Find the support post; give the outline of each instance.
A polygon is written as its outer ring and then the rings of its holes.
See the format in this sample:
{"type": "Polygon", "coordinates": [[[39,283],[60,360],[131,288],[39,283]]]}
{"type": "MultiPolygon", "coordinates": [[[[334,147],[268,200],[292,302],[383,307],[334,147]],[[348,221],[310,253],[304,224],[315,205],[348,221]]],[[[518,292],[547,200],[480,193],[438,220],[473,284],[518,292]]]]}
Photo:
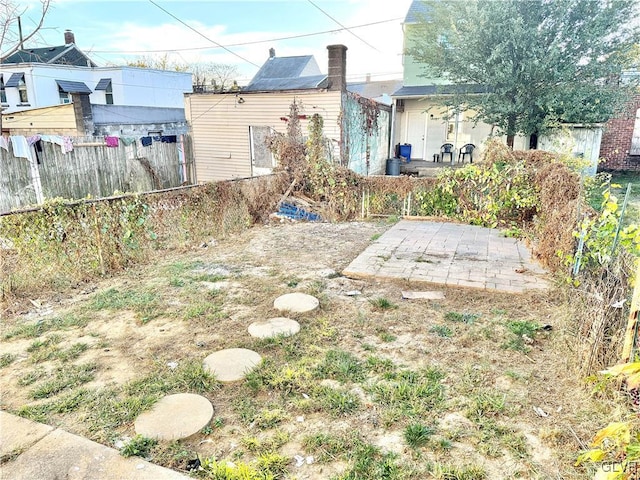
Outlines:
{"type": "Polygon", "coordinates": [[[628,322],[626,331],[622,356],[622,362],[624,363],[633,361],[633,353],[638,327],[638,319],[640,307],[640,260],[638,260],[635,278],[635,285],[631,303],[628,322]]]}

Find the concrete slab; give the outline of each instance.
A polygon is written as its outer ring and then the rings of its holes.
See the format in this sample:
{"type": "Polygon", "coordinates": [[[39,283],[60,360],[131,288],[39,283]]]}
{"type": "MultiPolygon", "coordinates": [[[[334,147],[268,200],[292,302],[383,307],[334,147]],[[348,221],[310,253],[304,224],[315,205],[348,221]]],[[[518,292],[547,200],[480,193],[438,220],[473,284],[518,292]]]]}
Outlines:
{"type": "Polygon", "coordinates": [[[281,311],[285,311],[295,313],[304,313],[312,311],[319,307],[319,300],[313,296],[301,293],[289,293],[291,294],[286,294],[279,297],[274,301],[274,308],[281,311]]]}
{"type": "Polygon", "coordinates": [[[239,381],[248,373],[261,363],[262,359],[258,353],[251,350],[239,348],[233,348],[215,352],[205,358],[203,367],[215,375],[217,380],[224,383],[229,383],[239,381]]]}
{"type": "Polygon", "coordinates": [[[440,291],[402,291],[402,298],[411,300],[412,299],[418,299],[437,300],[444,299],[445,297],[444,293],[440,291]]]}
{"type": "Polygon", "coordinates": [[[144,436],[159,440],[176,440],[186,438],[198,432],[208,425],[213,416],[214,410],[210,401],[206,398],[195,394],[183,393],[165,396],[156,403],[151,410],[142,413],[134,422],[135,432],[144,436]]]}
{"type": "Polygon", "coordinates": [[[283,317],[276,317],[271,319],[254,321],[248,328],[249,334],[254,337],[263,339],[270,338],[280,335],[290,336],[298,333],[300,329],[300,325],[297,321],[283,317]]]}
{"type": "Polygon", "coordinates": [[[13,460],[0,466],[0,479],[5,480],[31,479],[46,480],[56,480],[60,479],[77,480],[183,480],[190,478],[172,470],[157,466],[136,457],[124,458],[116,450],[61,430],[54,430],[13,460]]]}
{"type": "Polygon", "coordinates": [[[52,426],[36,423],[20,417],[1,411],[0,412],[0,458],[4,459],[15,454],[19,454],[40,440],[54,430],[52,426]]]}
{"type": "Polygon", "coordinates": [[[516,239],[502,236],[499,230],[461,224],[403,220],[395,225],[367,248],[341,273],[347,277],[359,279],[399,279],[415,283],[423,282],[455,287],[462,287],[516,293],[522,293],[528,290],[543,290],[549,288],[549,279],[543,268],[535,262],[526,246],[516,239]]]}

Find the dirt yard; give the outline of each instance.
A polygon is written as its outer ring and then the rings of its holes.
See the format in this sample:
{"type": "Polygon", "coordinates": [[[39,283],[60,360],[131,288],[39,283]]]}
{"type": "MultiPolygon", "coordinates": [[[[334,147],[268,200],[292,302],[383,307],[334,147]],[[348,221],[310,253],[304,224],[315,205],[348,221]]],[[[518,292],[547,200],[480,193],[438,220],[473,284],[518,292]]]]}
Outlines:
{"type": "MultiPolygon", "coordinates": [[[[119,448],[135,436],[132,420],[166,393],[197,392],[211,400],[215,411],[212,423],[193,437],[177,442],[163,442],[142,453],[152,461],[185,472],[197,457],[207,466],[206,458],[246,465],[265,474],[254,478],[320,479],[330,478],[553,479],[588,478],[587,472],[573,466],[575,458],[596,431],[607,423],[611,403],[591,398],[585,380],[573,373],[572,333],[563,298],[557,291],[515,295],[413,284],[349,280],[339,274],[389,224],[372,222],[335,224],[285,223],[253,228],[232,238],[208,242],[185,252],[162,253],[152,264],[54,296],[32,295],[30,307],[4,320],[0,377],[1,408],[119,448]],[[310,314],[290,315],[302,325],[299,335],[259,341],[246,332],[251,321],[282,316],[272,308],[275,297],[288,292],[305,292],[320,298],[320,309],[310,314]],[[201,362],[210,353],[229,347],[249,348],[263,355],[263,364],[239,384],[221,385],[202,371],[201,362]],[[402,300],[401,291],[442,290],[444,300],[402,300]]],[[[198,473],[206,478],[237,478],[212,475],[211,465],[198,473]]]]}

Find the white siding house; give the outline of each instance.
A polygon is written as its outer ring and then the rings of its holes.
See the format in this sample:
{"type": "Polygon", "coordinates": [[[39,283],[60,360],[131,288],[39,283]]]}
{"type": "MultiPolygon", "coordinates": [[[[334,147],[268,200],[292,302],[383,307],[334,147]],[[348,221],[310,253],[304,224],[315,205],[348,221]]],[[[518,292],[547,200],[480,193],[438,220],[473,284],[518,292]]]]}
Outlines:
{"type": "Polygon", "coordinates": [[[184,108],[184,94],[192,91],[191,73],[146,69],[131,67],[86,67],[32,63],[0,64],[0,73],[4,95],[2,99],[3,113],[11,113],[24,110],[70,103],[70,93],[89,90],[91,104],[108,104],[156,107],[184,108]]]}

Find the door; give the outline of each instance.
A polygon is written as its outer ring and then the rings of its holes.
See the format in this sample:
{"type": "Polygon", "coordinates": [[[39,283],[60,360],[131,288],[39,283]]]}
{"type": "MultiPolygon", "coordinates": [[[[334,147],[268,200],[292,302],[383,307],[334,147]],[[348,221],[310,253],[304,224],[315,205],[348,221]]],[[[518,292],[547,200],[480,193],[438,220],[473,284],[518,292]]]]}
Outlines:
{"type": "Polygon", "coordinates": [[[252,176],[264,175],[272,173],[273,167],[275,166],[274,157],[272,153],[266,144],[265,138],[273,133],[271,127],[267,126],[250,126],[250,140],[251,166],[252,176]]]}
{"type": "Polygon", "coordinates": [[[424,147],[425,145],[426,123],[426,115],[424,112],[416,111],[409,111],[407,114],[407,120],[406,124],[407,126],[405,143],[409,143],[412,147],[411,152],[411,159],[425,159],[424,147]]]}

